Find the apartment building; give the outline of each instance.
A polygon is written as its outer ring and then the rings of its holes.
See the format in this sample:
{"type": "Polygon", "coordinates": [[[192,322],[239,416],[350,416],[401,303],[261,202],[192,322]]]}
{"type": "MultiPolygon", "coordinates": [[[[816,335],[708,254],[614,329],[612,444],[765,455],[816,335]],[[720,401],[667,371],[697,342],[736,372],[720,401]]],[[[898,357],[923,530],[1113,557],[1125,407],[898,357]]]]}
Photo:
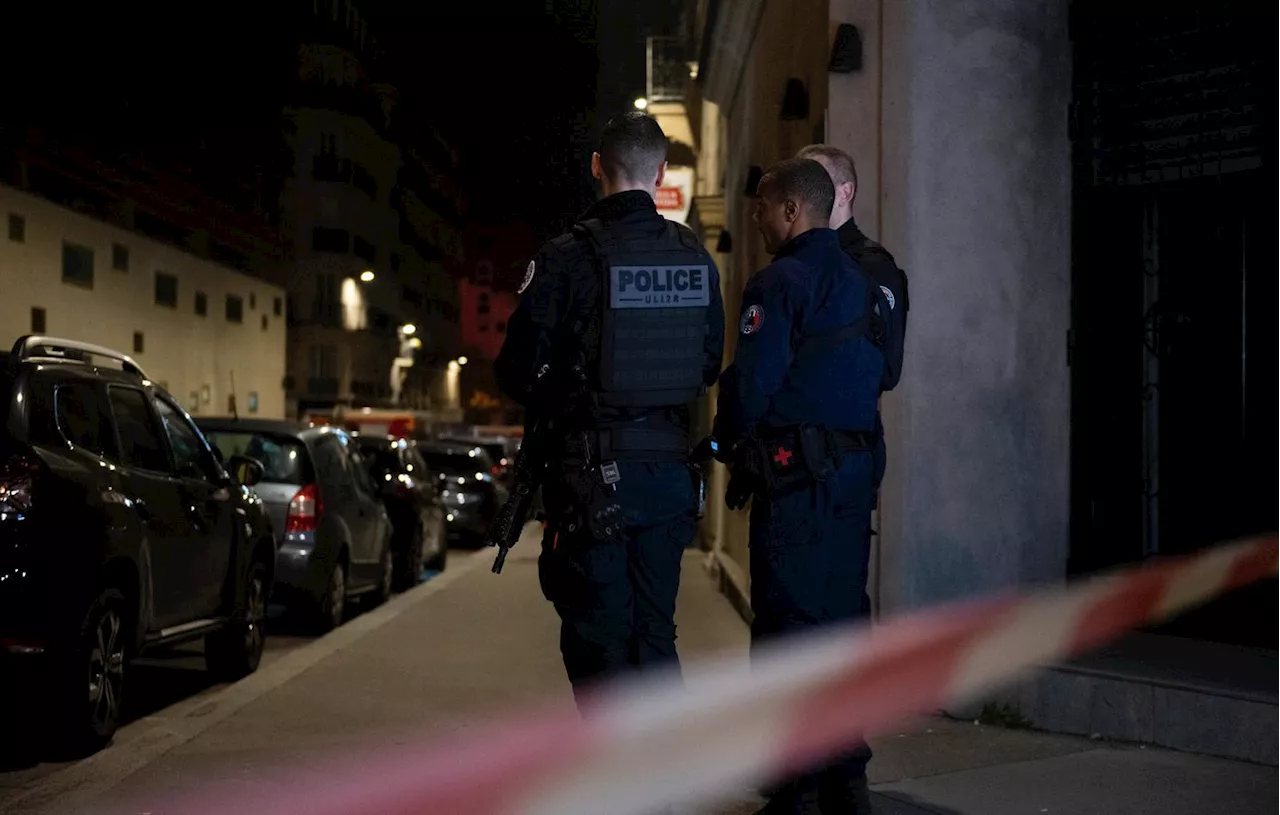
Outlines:
{"type": "Polygon", "coordinates": [[[194,415],[227,415],[233,395],[238,413],[272,419],[285,417],[285,291],[281,286],[133,230],[86,215],[31,192],[0,183],[0,289],[0,344],[6,348],[24,334],[47,334],[103,345],[129,354],[194,415]]]}

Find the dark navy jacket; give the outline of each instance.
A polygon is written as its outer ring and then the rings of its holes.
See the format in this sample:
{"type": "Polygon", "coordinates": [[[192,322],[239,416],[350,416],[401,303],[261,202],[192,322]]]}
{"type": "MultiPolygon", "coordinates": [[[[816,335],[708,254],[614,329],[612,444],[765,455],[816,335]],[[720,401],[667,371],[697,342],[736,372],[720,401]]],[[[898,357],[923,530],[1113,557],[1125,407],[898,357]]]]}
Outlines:
{"type": "MultiPolygon", "coordinates": [[[[795,355],[800,342],[809,337],[834,331],[856,322],[867,313],[870,281],[843,250],[835,230],[820,228],[799,235],[780,250],[771,264],[752,276],[743,294],[734,363],[721,375],[715,433],[722,445],[730,447],[758,425],[782,428],[806,422],[833,430],[874,430],[884,362],[883,353],[866,338],[849,338],[795,355]]],[[[888,309],[887,299],[877,291],[880,309],[888,309]]]]}
{"type": "MultiPolygon", "coordinates": [[[[582,318],[603,306],[600,298],[601,270],[589,242],[569,232],[545,244],[534,258],[517,307],[508,322],[507,335],[495,365],[496,382],[506,395],[527,407],[534,399],[534,386],[543,365],[556,365],[579,338],[582,318]]],[[[598,218],[606,229],[639,236],[660,235],[669,223],[657,210],[653,198],[645,191],[627,191],[600,200],[581,215],[580,222],[598,218]]],[[[704,253],[711,274],[710,297],[704,341],[704,385],[714,384],[722,366],[725,315],[720,290],[719,273],[710,255],[704,253]]]]}

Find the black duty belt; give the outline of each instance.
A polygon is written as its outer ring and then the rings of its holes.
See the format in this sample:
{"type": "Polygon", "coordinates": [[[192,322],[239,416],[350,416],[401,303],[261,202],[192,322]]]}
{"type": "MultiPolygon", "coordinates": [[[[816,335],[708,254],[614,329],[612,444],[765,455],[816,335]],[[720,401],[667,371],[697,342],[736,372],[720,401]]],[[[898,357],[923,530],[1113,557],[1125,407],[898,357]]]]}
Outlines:
{"type": "Polygon", "coordinates": [[[589,439],[593,436],[600,461],[620,460],[686,460],[689,451],[688,432],[676,427],[638,427],[615,426],[588,431],[589,439]]]}
{"type": "Polygon", "coordinates": [[[829,443],[837,453],[842,454],[857,452],[866,452],[876,448],[878,440],[878,434],[872,431],[845,431],[828,431],[829,443]]]}

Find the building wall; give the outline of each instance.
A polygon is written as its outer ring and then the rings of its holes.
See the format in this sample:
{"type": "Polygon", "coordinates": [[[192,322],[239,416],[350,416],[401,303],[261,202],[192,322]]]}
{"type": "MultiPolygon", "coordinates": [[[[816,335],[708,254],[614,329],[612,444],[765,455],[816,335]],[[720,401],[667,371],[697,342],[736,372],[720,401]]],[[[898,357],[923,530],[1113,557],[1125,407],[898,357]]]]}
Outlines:
{"type": "Polygon", "coordinates": [[[268,418],[284,417],[285,334],[284,289],[126,230],[71,211],[8,186],[0,185],[0,286],[6,294],[0,301],[0,344],[7,348],[20,336],[32,333],[32,308],[44,308],[46,334],[103,345],[132,355],[153,379],[171,392],[193,415],[227,415],[233,377],[238,412],[268,418]],[[63,241],[89,248],[93,254],[93,281],[90,287],[63,282],[63,241]],[[177,277],[177,305],[173,308],[156,303],[156,271],[177,277]],[[239,324],[227,320],[227,296],[242,297],[243,317],[239,324]],[[113,248],[116,244],[128,248],[128,270],[113,269],[113,248]],[[23,241],[12,241],[7,227],[10,214],[23,218],[23,241]],[[201,316],[195,312],[196,291],[206,294],[208,314],[201,316]],[[142,332],[142,351],[134,351],[134,332],[142,332]]]}

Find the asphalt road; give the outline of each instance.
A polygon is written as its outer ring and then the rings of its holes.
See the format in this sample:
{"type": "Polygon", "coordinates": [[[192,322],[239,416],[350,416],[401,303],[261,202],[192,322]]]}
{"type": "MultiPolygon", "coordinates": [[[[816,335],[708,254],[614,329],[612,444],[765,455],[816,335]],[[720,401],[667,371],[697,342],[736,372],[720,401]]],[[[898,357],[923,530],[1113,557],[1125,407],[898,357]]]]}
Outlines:
{"type": "MultiPolygon", "coordinates": [[[[129,682],[124,702],[123,719],[116,741],[120,741],[134,724],[175,704],[212,694],[227,685],[212,680],[205,669],[202,643],[197,642],[149,655],[130,664],[129,682]]],[[[76,762],[60,760],[48,746],[39,743],[39,733],[16,736],[6,729],[0,736],[0,812],[6,811],[6,800],[17,795],[49,775],[76,762]]],[[[267,641],[260,669],[268,666],[286,654],[314,640],[316,636],[285,614],[282,608],[273,605],[269,610],[267,641]]],[[[429,580],[435,573],[423,575],[429,580]]],[[[111,744],[105,750],[115,749],[111,744]]]]}

